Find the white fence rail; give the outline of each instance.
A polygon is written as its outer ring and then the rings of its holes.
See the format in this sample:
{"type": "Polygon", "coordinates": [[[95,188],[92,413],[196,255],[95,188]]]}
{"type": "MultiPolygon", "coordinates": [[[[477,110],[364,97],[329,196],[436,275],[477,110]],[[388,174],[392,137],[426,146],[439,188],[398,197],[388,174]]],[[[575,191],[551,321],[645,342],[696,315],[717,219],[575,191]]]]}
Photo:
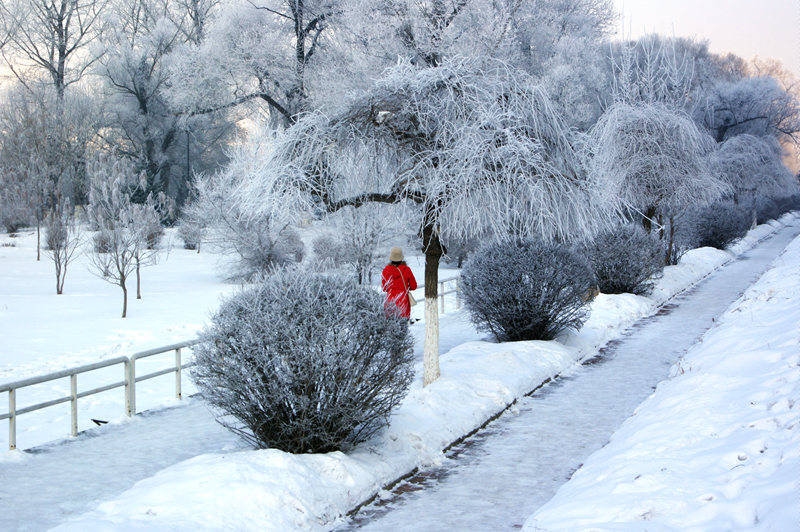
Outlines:
{"type": "Polygon", "coordinates": [[[9,419],[9,450],[16,449],[16,424],[17,416],[68,402],[71,404],[70,435],[77,436],[78,431],[78,399],[124,386],[125,408],[125,415],[132,416],[136,414],[136,383],[170,373],[175,373],[175,383],[176,397],[181,399],[181,370],[192,366],[182,362],[182,349],[199,343],[196,339],[136,353],[128,357],[123,356],[91,364],[0,385],[0,393],[8,393],[8,411],[0,414],[0,421],[9,419]],[[67,396],[16,409],[17,391],[24,388],[64,378],[70,378],[70,392],[67,396]],[[122,365],[122,379],[88,390],[78,392],[78,375],[117,365],[122,365]],[[174,364],[164,369],[142,375],[136,375],[136,362],[141,359],[170,352],[175,352],[174,364]]]}
{"type": "Polygon", "coordinates": [[[455,309],[459,310],[461,306],[460,279],[460,276],[455,276],[447,279],[439,280],[439,287],[438,294],[440,301],[440,313],[445,314],[445,296],[451,294],[455,294],[455,309]]]}
{"type": "MultiPolygon", "coordinates": [[[[439,309],[441,315],[445,313],[445,295],[455,294],[455,310],[459,310],[461,306],[460,275],[443,279],[438,280],[438,290],[437,294],[439,301],[439,309]]],[[[420,301],[424,300],[424,287],[420,286],[418,289],[413,291],[416,299],[420,301]]]]}

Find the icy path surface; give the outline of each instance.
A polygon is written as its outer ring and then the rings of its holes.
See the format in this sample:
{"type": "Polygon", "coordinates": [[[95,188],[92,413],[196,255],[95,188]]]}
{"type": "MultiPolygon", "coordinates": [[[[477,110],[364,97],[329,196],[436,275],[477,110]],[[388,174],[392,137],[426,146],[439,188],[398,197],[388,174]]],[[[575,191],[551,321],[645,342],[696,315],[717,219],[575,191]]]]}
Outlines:
{"type": "Polygon", "coordinates": [[[521,528],[527,517],[548,500],[589,455],[607,443],[609,437],[668,374],[670,367],[761,274],[798,233],[794,227],[777,234],[674,300],[657,315],[639,322],[621,339],[612,343],[597,356],[528,397],[522,399],[498,420],[451,451],[449,461],[440,467],[425,471],[398,486],[379,503],[363,509],[344,530],[358,529],[384,531],[512,530],[521,528]]]}
{"type": "Polygon", "coordinates": [[[18,462],[0,462],[0,531],[33,531],[46,530],[70,516],[84,512],[103,500],[121,493],[139,480],[153,475],[165,467],[203,453],[233,450],[243,447],[243,442],[216,422],[202,401],[189,398],[185,405],[140,414],[127,423],[86,432],[75,439],[41,447],[32,452],[22,454],[18,462]]]}

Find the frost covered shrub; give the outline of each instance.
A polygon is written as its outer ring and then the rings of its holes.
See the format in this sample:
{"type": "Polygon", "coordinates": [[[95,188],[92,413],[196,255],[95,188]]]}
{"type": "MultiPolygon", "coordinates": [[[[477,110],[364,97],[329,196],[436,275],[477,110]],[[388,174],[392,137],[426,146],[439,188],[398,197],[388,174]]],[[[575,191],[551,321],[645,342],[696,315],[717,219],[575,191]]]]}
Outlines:
{"type": "Polygon", "coordinates": [[[549,244],[538,241],[526,241],[514,244],[493,244],[483,247],[468,260],[462,272],[462,296],[474,323],[481,329],[490,331],[499,341],[546,340],[554,338],[558,332],[566,328],[580,328],[588,312],[587,294],[593,283],[591,271],[586,261],[565,245],[549,244]]]}
{"type": "Polygon", "coordinates": [[[191,216],[187,216],[180,219],[177,230],[184,243],[184,249],[191,250],[199,250],[200,244],[205,236],[206,230],[200,221],[191,216]]]}
{"type": "Polygon", "coordinates": [[[317,236],[313,239],[312,244],[313,253],[316,258],[317,262],[323,265],[336,268],[342,265],[347,260],[347,255],[344,244],[333,236],[329,234],[325,234],[317,236]]]}
{"type": "Polygon", "coordinates": [[[301,262],[304,256],[304,245],[297,232],[287,227],[273,237],[269,229],[255,225],[243,225],[233,237],[233,245],[238,253],[238,261],[234,266],[232,278],[250,281],[276,269],[285,267],[301,262]]]}
{"type": "Polygon", "coordinates": [[[111,249],[111,244],[112,236],[110,232],[105,230],[101,230],[94,234],[93,241],[93,245],[95,253],[108,253],[111,249]]]}
{"type": "Polygon", "coordinates": [[[270,447],[293,453],[322,452],[347,449],[364,440],[386,424],[389,414],[405,395],[412,378],[412,343],[406,321],[384,315],[382,294],[342,277],[294,270],[276,273],[254,288],[240,293],[226,301],[200,336],[201,344],[195,349],[196,361],[192,374],[204,397],[223,414],[219,419],[222,424],[262,448],[270,447]]]}
{"type": "Polygon", "coordinates": [[[770,198],[759,201],[757,208],[757,223],[762,224],[772,220],[776,220],[786,213],[793,211],[800,211],[800,194],[780,197],[770,198]]]}
{"type": "Polygon", "coordinates": [[[639,295],[645,295],[651,292],[653,285],[653,278],[659,275],[663,269],[666,249],[655,236],[648,234],[639,224],[625,224],[600,234],[589,244],[584,247],[598,287],[601,292],[608,294],[631,293],[639,295]]]}
{"type": "Polygon", "coordinates": [[[717,204],[702,210],[696,217],[694,228],[697,247],[713,247],[719,249],[723,249],[746,234],[752,222],[749,212],[745,209],[731,205],[723,205],[717,204]]]}

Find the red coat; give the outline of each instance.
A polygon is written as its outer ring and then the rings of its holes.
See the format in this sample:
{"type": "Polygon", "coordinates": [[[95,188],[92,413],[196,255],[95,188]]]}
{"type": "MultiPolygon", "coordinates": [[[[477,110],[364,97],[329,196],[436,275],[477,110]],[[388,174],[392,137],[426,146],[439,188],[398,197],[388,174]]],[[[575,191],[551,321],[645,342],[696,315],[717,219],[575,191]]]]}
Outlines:
{"type": "Polygon", "coordinates": [[[410,268],[404,262],[397,266],[390,263],[383,269],[382,276],[382,290],[387,293],[387,297],[385,305],[387,312],[399,311],[400,316],[410,319],[410,307],[407,295],[409,290],[415,290],[417,287],[417,282],[410,268]]]}

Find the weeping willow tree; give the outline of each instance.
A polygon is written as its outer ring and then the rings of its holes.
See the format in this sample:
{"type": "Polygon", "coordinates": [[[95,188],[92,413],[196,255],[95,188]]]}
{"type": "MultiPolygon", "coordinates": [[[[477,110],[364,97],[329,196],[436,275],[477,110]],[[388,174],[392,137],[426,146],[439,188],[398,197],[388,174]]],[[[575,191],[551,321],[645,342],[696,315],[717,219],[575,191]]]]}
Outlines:
{"type": "Polygon", "coordinates": [[[369,203],[406,205],[417,217],[425,261],[425,316],[424,385],[439,378],[437,293],[439,263],[447,238],[491,238],[502,242],[534,235],[549,240],[587,236],[619,212],[610,188],[586,179],[562,121],[555,115],[542,91],[524,75],[501,63],[453,58],[429,69],[402,62],[388,71],[373,89],[359,96],[334,114],[310,113],[278,137],[261,176],[236,192],[244,210],[255,216],[267,205],[270,186],[275,180],[301,184],[304,191],[328,212],[369,203]]]}
{"type": "Polygon", "coordinates": [[[737,205],[746,203],[750,210],[752,226],[756,225],[756,205],[758,200],[773,197],[790,195],[798,192],[798,182],[781,160],[782,150],[777,140],[773,136],[760,137],[744,133],[734,136],[720,144],[718,149],[709,156],[710,166],[728,182],[732,189],[732,200],[737,205]]]}
{"type": "Polygon", "coordinates": [[[709,165],[709,155],[717,148],[713,138],[701,131],[689,117],[680,111],[658,103],[643,103],[637,104],[617,103],[606,111],[590,133],[591,173],[596,180],[617,183],[619,196],[636,212],[642,216],[644,227],[650,232],[653,220],[659,220],[661,237],[668,219],[669,229],[666,263],[670,263],[673,256],[673,244],[676,218],[690,206],[701,206],[709,204],[730,190],[728,185],[709,165]]]}

